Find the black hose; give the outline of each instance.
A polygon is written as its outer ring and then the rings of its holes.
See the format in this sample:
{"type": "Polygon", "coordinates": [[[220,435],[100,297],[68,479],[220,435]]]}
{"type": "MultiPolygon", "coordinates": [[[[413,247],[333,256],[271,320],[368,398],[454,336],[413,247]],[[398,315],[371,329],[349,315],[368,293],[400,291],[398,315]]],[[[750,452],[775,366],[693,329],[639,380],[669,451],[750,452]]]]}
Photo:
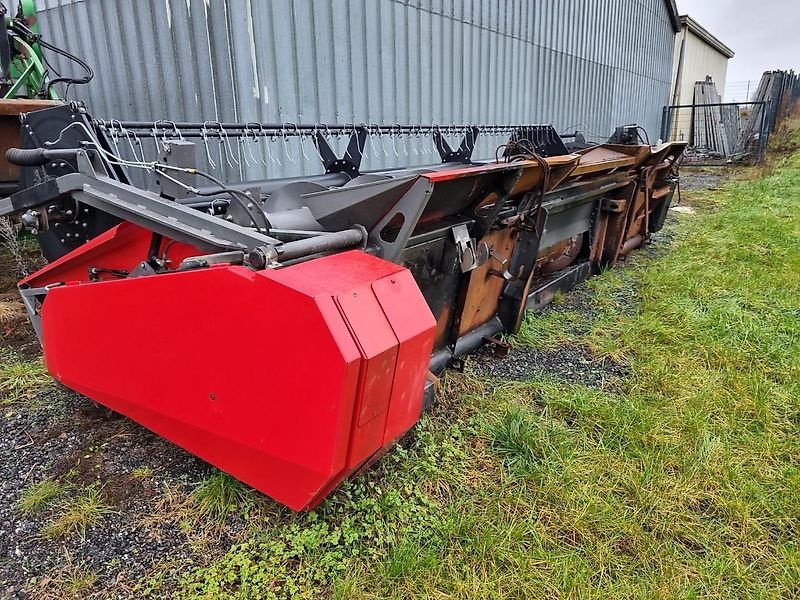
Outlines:
{"type": "Polygon", "coordinates": [[[248,215],[256,230],[260,233],[265,233],[260,226],[257,218],[255,214],[247,205],[258,199],[252,198],[242,191],[226,186],[222,181],[211,175],[202,171],[195,170],[195,173],[213,182],[214,184],[219,186],[219,190],[199,191],[196,192],[198,196],[215,196],[221,193],[227,193],[248,215]]]}
{"type": "Polygon", "coordinates": [[[84,69],[86,73],[83,77],[77,79],[69,77],[58,77],[49,81],[43,94],[48,95],[51,89],[56,83],[67,83],[68,86],[73,85],[81,85],[88,84],[94,77],[94,71],[89,65],[79,58],[66,51],[59,48],[47,42],[40,38],[38,41],[40,46],[64,57],[74,62],[84,69]]]}
{"type": "Polygon", "coordinates": [[[78,150],[76,149],[47,149],[41,148],[29,149],[9,148],[6,153],[6,160],[10,163],[17,166],[30,167],[42,166],[53,160],[75,160],[78,150]]]}
{"type": "MultiPolygon", "coordinates": [[[[51,80],[43,79],[43,89],[40,89],[40,94],[46,97],[50,92],[51,88],[57,83],[67,83],[67,94],[70,85],[81,85],[89,83],[94,77],[94,71],[87,63],[74,55],[44,40],[40,34],[36,34],[31,30],[19,19],[15,19],[12,23],[10,27],[16,34],[23,36],[29,43],[38,43],[40,47],[47,49],[77,64],[85,71],[85,75],[80,78],[65,77],[59,76],[51,80]],[[45,87],[44,82],[48,82],[45,87]]],[[[43,53],[46,65],[50,66],[48,62],[43,53]]],[[[51,69],[58,75],[57,70],[51,69]]]]}

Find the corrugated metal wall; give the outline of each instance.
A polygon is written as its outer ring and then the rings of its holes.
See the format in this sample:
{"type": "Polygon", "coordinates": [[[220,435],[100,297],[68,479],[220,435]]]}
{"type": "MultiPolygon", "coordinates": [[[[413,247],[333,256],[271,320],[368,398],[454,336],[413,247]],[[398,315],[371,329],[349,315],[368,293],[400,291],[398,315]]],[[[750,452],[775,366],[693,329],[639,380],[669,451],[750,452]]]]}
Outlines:
{"type": "MultiPolygon", "coordinates": [[[[50,41],[86,59],[98,72],[93,83],[73,91],[98,118],[283,122],[428,123],[552,123],[561,131],[577,128],[599,137],[607,137],[618,124],[640,122],[656,138],[670,86],[674,34],[665,0],[135,0],[40,0],[42,31],[50,41]]],[[[318,171],[318,165],[304,167],[300,162],[276,169],[287,175],[301,170],[318,171]]],[[[480,150],[488,156],[490,144],[480,150]]]]}

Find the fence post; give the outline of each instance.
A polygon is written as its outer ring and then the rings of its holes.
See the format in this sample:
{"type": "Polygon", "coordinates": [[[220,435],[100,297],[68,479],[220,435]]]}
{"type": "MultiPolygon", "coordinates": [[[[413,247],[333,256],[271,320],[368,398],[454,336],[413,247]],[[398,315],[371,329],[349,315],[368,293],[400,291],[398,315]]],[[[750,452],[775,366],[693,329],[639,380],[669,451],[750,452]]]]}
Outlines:
{"type": "Polygon", "coordinates": [[[763,103],[762,112],[762,120],[760,136],[760,140],[759,163],[765,159],[768,146],[768,142],[770,135],[770,114],[772,100],[770,99],[763,103]]]}

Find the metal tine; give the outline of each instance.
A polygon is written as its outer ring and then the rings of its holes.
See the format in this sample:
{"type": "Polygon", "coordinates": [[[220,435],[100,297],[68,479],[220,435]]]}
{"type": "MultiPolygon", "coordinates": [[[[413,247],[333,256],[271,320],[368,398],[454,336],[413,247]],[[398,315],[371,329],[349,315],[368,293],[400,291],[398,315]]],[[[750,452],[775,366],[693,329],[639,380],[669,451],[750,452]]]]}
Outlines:
{"type": "Polygon", "coordinates": [[[367,127],[370,144],[373,154],[375,158],[379,158],[380,155],[376,148],[374,140],[374,128],[371,122],[367,127]]]}
{"type": "Polygon", "coordinates": [[[427,134],[432,143],[428,146],[429,150],[429,154],[434,154],[438,153],[438,149],[436,146],[436,142],[434,137],[434,133],[438,133],[441,137],[441,130],[439,126],[433,123],[432,122],[427,134]]]}
{"type": "Polygon", "coordinates": [[[432,131],[429,127],[429,129],[422,131],[422,135],[425,142],[423,146],[424,152],[427,155],[432,155],[435,151],[435,147],[433,143],[432,131]]]}
{"type": "Polygon", "coordinates": [[[418,128],[416,130],[413,126],[411,133],[413,140],[412,150],[416,156],[420,156],[422,154],[421,143],[422,145],[421,137],[421,133],[418,128]]]}
{"type": "Polygon", "coordinates": [[[167,135],[171,128],[171,135],[176,136],[181,140],[184,139],[182,134],[176,123],[174,121],[161,119],[153,122],[153,129],[154,137],[158,137],[158,129],[160,124],[164,124],[170,126],[170,129],[162,128],[162,138],[165,143],[168,140],[167,135]]]}
{"type": "Polygon", "coordinates": [[[407,136],[401,129],[399,124],[395,124],[395,129],[399,138],[401,139],[404,156],[408,157],[409,156],[407,144],[407,136]]]}
{"type": "Polygon", "coordinates": [[[226,160],[230,168],[233,168],[231,161],[238,166],[240,166],[240,164],[233,154],[232,148],[227,130],[222,127],[221,123],[216,122],[220,129],[220,137],[223,141],[223,145],[225,150],[226,160]]]}
{"type": "Polygon", "coordinates": [[[291,156],[288,151],[287,142],[287,133],[285,127],[286,123],[283,123],[282,126],[280,136],[281,134],[285,157],[289,160],[291,164],[296,164],[296,162],[291,156]]]}
{"type": "Polygon", "coordinates": [[[129,130],[123,129],[125,136],[133,156],[133,161],[140,161],[139,157],[137,153],[132,134],[129,130]]]}
{"type": "Polygon", "coordinates": [[[137,135],[135,131],[131,131],[130,134],[132,136],[134,145],[132,147],[134,150],[134,156],[136,156],[136,160],[138,160],[142,163],[147,163],[146,157],[144,152],[144,148],[141,139],[137,135]],[[134,146],[139,148],[140,156],[137,156],[134,146]]]}
{"type": "Polygon", "coordinates": [[[248,144],[249,135],[245,124],[245,129],[241,135],[237,137],[237,143],[239,154],[239,158],[243,161],[246,168],[248,168],[252,166],[246,152],[243,152],[242,148],[246,144],[248,149],[252,149],[249,143],[248,144]]]}
{"type": "Polygon", "coordinates": [[[388,134],[392,143],[392,149],[396,158],[400,156],[397,150],[396,143],[396,133],[393,127],[394,126],[390,126],[388,130],[388,134]]]}
{"type": "Polygon", "coordinates": [[[227,134],[223,129],[221,123],[218,121],[207,121],[203,123],[205,129],[210,125],[212,126],[212,130],[218,139],[219,147],[218,149],[220,165],[223,165],[223,159],[230,169],[234,167],[232,160],[232,151],[227,134]]]}
{"type": "MultiPolygon", "coordinates": [[[[253,144],[258,143],[258,139],[255,130],[251,128],[252,125],[256,125],[260,126],[260,124],[254,123],[246,123],[245,128],[245,137],[249,137],[249,135],[252,135],[253,139],[252,143],[248,143],[247,146],[249,153],[254,165],[258,165],[259,161],[256,157],[253,151],[253,144]]],[[[263,153],[262,155],[262,162],[263,160],[263,153]]],[[[268,166],[265,163],[264,166],[268,166]]]]}
{"type": "Polygon", "coordinates": [[[245,142],[244,137],[241,134],[235,137],[237,147],[238,161],[237,162],[240,180],[245,180],[250,166],[246,153],[244,153],[242,147],[245,142]]]}
{"type": "MultiPolygon", "coordinates": [[[[312,135],[315,140],[323,125],[319,122],[314,124],[312,135]]],[[[324,165],[325,161],[321,153],[317,144],[313,143],[316,152],[320,160],[324,165]]],[[[331,139],[327,136],[330,133],[329,128],[324,136],[327,139],[331,139]]]]}
{"type": "Polygon", "coordinates": [[[236,149],[238,156],[238,161],[234,156],[234,160],[239,167],[239,172],[242,179],[244,180],[245,168],[250,166],[246,154],[244,154],[242,150],[242,146],[244,142],[243,138],[245,137],[245,133],[241,133],[235,137],[237,147],[236,149]]]}
{"type": "Polygon", "coordinates": [[[209,165],[212,169],[216,169],[218,164],[212,159],[208,136],[209,130],[208,132],[207,126],[209,121],[204,122],[200,133],[205,147],[207,160],[209,165]]]}
{"type": "Polygon", "coordinates": [[[114,118],[110,122],[110,127],[108,130],[110,135],[111,141],[114,146],[115,150],[117,156],[120,157],[119,142],[119,136],[122,130],[121,121],[116,120],[119,126],[119,131],[114,125],[114,118]]]}
{"type": "Polygon", "coordinates": [[[277,164],[280,166],[282,166],[279,156],[273,156],[270,148],[273,143],[276,143],[276,139],[275,135],[269,135],[269,142],[265,143],[268,155],[270,160],[273,164],[277,164]]]}
{"type": "Polygon", "coordinates": [[[305,142],[310,136],[301,132],[297,124],[292,123],[295,129],[295,133],[299,139],[300,148],[305,162],[309,162],[310,159],[306,152],[305,147],[305,142]]]}
{"type": "Polygon", "coordinates": [[[261,161],[264,167],[268,167],[270,163],[274,164],[275,162],[271,154],[269,146],[271,140],[267,140],[267,135],[261,123],[254,123],[258,128],[258,135],[256,135],[255,130],[253,132],[256,143],[263,143],[263,145],[260,149],[261,161]],[[269,162],[264,158],[265,150],[267,155],[269,158],[269,162]]]}

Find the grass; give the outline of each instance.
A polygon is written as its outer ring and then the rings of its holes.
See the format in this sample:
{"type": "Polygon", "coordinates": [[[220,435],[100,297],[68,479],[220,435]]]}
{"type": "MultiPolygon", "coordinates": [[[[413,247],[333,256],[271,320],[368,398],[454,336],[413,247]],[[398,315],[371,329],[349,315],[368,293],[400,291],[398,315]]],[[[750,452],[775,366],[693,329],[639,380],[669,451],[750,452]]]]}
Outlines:
{"type": "MultiPolygon", "coordinates": [[[[172,581],[163,572],[152,576],[147,591],[158,597],[165,589],[179,597],[391,599],[416,598],[792,598],[800,596],[800,340],[800,219],[796,190],[800,188],[800,153],[779,161],[767,178],[730,183],[723,190],[695,197],[696,215],[682,217],[672,252],[654,260],[635,259],[626,271],[608,271],[592,281],[594,320],[584,323],[566,310],[542,319],[530,317],[515,343],[548,346],[571,342],[626,361],[632,372],[613,394],[543,379],[491,387],[468,373],[444,376],[441,403],[418,424],[412,435],[367,473],[347,483],[315,512],[297,515],[258,499],[252,513],[254,529],[228,552],[172,581]],[[636,293],[637,309],[621,311],[615,298],[636,293]]],[[[242,502],[230,480],[219,474],[194,493],[197,502],[207,514],[226,515],[242,502]]]]}
{"type": "Polygon", "coordinates": [[[7,301],[0,301],[0,325],[4,325],[16,319],[24,314],[20,308],[19,303],[7,301]]]}
{"type": "Polygon", "coordinates": [[[91,597],[97,597],[92,594],[98,580],[98,574],[89,569],[69,563],[63,567],[41,578],[37,583],[35,590],[35,597],[43,600],[54,599],[63,600],[67,599],[82,600],[91,597]]]}
{"type": "Polygon", "coordinates": [[[130,475],[135,479],[140,480],[145,480],[152,479],[154,475],[153,469],[148,466],[143,466],[135,468],[130,475]]]}
{"type": "Polygon", "coordinates": [[[778,125],[778,126],[771,136],[769,144],[771,151],[778,153],[790,153],[800,150],[800,117],[795,117],[778,125]]]}
{"type": "Polygon", "coordinates": [[[224,523],[227,517],[238,512],[245,512],[254,503],[254,494],[252,490],[234,478],[220,471],[216,471],[202,482],[191,494],[190,500],[196,516],[203,519],[208,519],[216,523],[224,523]]]}
{"type": "Polygon", "coordinates": [[[42,360],[23,361],[13,357],[4,358],[0,365],[0,398],[9,398],[13,399],[23,396],[29,396],[51,383],[51,379],[42,360]]]}
{"type": "Polygon", "coordinates": [[[74,569],[63,576],[63,584],[62,589],[66,597],[85,598],[85,594],[93,588],[98,578],[97,574],[87,569],[74,569]]]}
{"type": "Polygon", "coordinates": [[[53,539],[62,538],[74,533],[84,534],[87,528],[99,524],[105,516],[113,512],[111,508],[105,504],[101,489],[96,486],[91,486],[82,490],[75,496],[64,500],[59,506],[56,514],[52,520],[43,527],[42,534],[45,538],[53,539]]]}
{"type": "Polygon", "coordinates": [[[18,509],[24,516],[29,516],[45,508],[64,493],[65,489],[64,485],[52,479],[45,479],[25,489],[18,503],[18,509]]]}

